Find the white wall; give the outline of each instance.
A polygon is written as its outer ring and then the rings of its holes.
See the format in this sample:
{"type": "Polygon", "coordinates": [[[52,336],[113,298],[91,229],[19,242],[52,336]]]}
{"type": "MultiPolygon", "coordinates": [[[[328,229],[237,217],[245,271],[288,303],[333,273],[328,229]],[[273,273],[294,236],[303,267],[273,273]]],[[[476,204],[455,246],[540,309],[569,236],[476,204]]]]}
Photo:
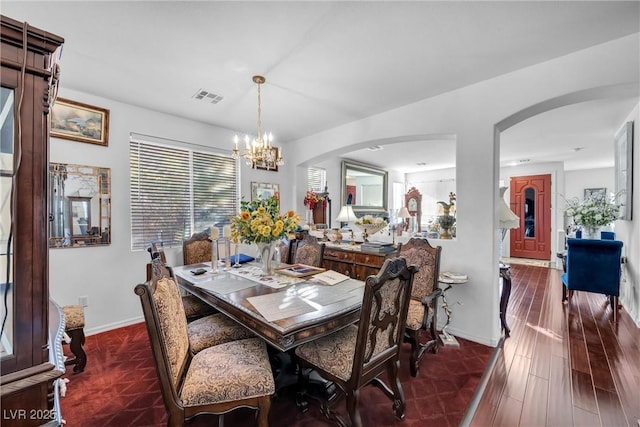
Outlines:
{"type": "MultiPolygon", "coordinates": [[[[67,89],[62,86],[59,93],[60,97],[110,109],[109,146],[105,147],[55,138],[51,138],[50,161],[111,168],[112,186],[112,244],[107,246],[61,249],[50,249],[49,271],[50,285],[50,294],[60,305],[77,304],[79,296],[88,296],[89,305],[85,310],[86,332],[90,334],[138,321],[142,316],[139,299],[133,292],[134,286],[146,279],[146,265],[150,255],[145,251],[131,252],[130,229],[129,175],[129,132],[172,139],[189,143],[231,150],[233,134],[230,130],[218,128],[80,92],[67,89]]],[[[286,180],[288,165],[282,166],[279,172],[250,169],[241,161],[241,194],[250,200],[250,181],[279,183],[281,189],[290,186],[286,180]]],[[[168,262],[173,265],[182,265],[182,248],[167,249],[168,262]]],[[[281,196],[282,206],[292,206],[291,193],[285,190],[281,196]]]]}
{"type": "Polygon", "coordinates": [[[461,306],[455,306],[451,329],[454,334],[479,342],[496,344],[500,336],[498,316],[498,260],[497,211],[499,171],[499,123],[505,129],[519,120],[514,114],[553,99],[559,101],[548,103],[547,109],[561,106],[571,101],[573,97],[557,98],[589,89],[638,81],[638,50],[637,34],[588,49],[531,67],[342,126],[301,139],[290,147],[291,158],[298,164],[341,154],[348,151],[365,147],[373,141],[380,145],[398,138],[425,137],[435,134],[452,134],[456,136],[458,237],[452,241],[443,241],[442,269],[466,272],[470,278],[468,284],[453,288],[448,295],[450,303],[460,302],[461,306]],[[508,118],[512,119],[506,125],[503,121],[508,118]]]}

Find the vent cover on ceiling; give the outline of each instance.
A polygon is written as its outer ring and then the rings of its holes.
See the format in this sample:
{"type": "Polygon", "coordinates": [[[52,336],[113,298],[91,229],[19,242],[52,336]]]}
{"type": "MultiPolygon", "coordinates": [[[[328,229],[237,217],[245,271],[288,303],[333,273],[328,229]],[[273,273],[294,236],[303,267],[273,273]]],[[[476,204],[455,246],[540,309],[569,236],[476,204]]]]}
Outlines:
{"type": "Polygon", "coordinates": [[[196,100],[201,100],[210,102],[214,104],[218,103],[224,99],[222,96],[218,95],[203,89],[199,89],[193,96],[196,100]]]}

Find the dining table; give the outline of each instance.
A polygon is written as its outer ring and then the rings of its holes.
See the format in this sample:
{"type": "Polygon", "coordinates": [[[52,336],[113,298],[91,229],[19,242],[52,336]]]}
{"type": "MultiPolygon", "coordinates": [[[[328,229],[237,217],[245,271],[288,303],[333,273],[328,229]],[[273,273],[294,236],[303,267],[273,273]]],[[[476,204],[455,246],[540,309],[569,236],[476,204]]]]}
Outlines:
{"type": "Polygon", "coordinates": [[[329,285],[313,277],[294,277],[276,272],[270,275],[264,274],[259,263],[251,262],[230,268],[218,268],[218,272],[213,272],[210,263],[203,263],[174,267],[173,272],[180,287],[193,294],[264,339],[270,345],[283,352],[287,352],[302,344],[333,333],[358,321],[364,292],[364,281],[348,278],[338,283],[329,285]]]}

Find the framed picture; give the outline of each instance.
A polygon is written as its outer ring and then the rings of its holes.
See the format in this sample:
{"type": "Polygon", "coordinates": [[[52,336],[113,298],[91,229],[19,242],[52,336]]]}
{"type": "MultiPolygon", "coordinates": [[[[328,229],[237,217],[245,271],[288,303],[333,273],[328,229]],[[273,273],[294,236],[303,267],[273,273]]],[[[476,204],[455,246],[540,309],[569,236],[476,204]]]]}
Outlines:
{"type": "Polygon", "coordinates": [[[57,98],[54,104],[51,113],[51,126],[50,135],[54,137],[99,145],[104,146],[108,146],[109,115],[109,110],[86,104],[61,98],[57,98]]]}
{"type": "Polygon", "coordinates": [[[633,191],[632,187],[633,169],[633,122],[631,121],[624,124],[615,136],[614,144],[615,162],[615,192],[617,200],[621,207],[620,212],[620,219],[627,220],[632,220],[632,197],[633,191]]]}
{"type": "Polygon", "coordinates": [[[584,199],[591,198],[589,197],[595,196],[599,196],[606,197],[607,193],[606,192],[606,188],[587,188],[585,189],[584,190],[584,199]]]}
{"type": "MultiPolygon", "coordinates": [[[[256,163],[252,165],[254,169],[258,169],[274,171],[277,172],[278,170],[278,165],[276,164],[267,168],[266,166],[256,163]]],[[[278,150],[278,148],[274,147],[273,147],[271,149],[270,147],[271,154],[275,160],[279,155],[278,150]]]]}
{"type": "Polygon", "coordinates": [[[251,182],[251,200],[266,199],[274,196],[279,194],[279,184],[266,183],[260,182],[251,182]]]}

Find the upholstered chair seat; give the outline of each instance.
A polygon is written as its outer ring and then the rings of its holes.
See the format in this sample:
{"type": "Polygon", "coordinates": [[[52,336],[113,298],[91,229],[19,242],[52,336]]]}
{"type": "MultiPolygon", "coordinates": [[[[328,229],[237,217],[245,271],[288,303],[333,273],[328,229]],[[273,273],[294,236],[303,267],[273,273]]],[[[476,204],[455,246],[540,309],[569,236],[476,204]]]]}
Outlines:
{"type": "Polygon", "coordinates": [[[207,315],[212,314],[216,312],[213,307],[203,301],[199,298],[194,295],[189,294],[182,296],[182,300],[185,311],[186,316],[189,321],[200,318],[207,315]]]}
{"type": "MultiPolygon", "coordinates": [[[[407,317],[406,326],[409,329],[416,331],[421,329],[424,323],[425,313],[425,305],[420,301],[412,299],[409,303],[408,313],[407,317]]],[[[433,310],[431,309],[428,314],[429,318],[427,319],[428,323],[432,321],[431,316],[433,316],[433,310]]],[[[426,304],[430,309],[432,306],[432,301],[426,304]]]]}
{"type": "Polygon", "coordinates": [[[186,406],[197,406],[207,402],[221,403],[239,400],[255,396],[264,396],[273,394],[276,390],[265,342],[257,338],[251,338],[218,345],[205,349],[194,356],[189,369],[186,374],[182,388],[181,401],[186,406]]]}
{"type": "Polygon", "coordinates": [[[302,345],[296,351],[297,355],[313,365],[320,366],[328,373],[346,382],[351,376],[357,340],[358,329],[357,326],[352,325],[348,327],[324,337],[302,345]]]}
{"type": "Polygon", "coordinates": [[[253,333],[225,315],[221,313],[215,313],[192,321],[187,324],[187,329],[191,350],[194,354],[198,353],[207,348],[232,341],[256,337],[253,333]]]}

